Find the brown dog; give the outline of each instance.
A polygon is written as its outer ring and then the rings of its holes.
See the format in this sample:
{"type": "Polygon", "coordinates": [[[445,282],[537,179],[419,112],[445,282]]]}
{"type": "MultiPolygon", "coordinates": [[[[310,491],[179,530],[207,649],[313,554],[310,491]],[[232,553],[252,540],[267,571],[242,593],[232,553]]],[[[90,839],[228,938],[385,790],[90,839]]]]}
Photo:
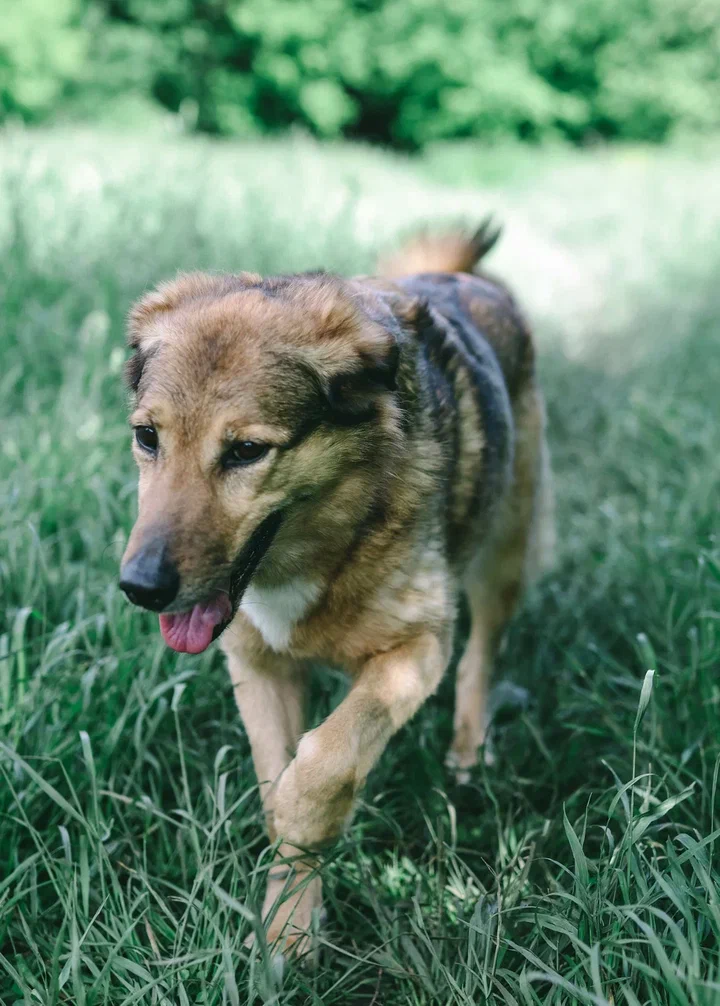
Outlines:
{"type": "Polygon", "coordinates": [[[543,416],[530,334],[505,286],[471,270],[498,237],[486,224],[471,238],[458,234],[419,239],[384,268],[385,279],[343,279],[322,272],[264,279],[257,275],[184,275],[143,298],[131,312],[128,378],[137,400],[131,419],[139,468],[139,515],[123,560],[120,585],[132,602],[159,612],[164,640],[177,651],[201,652],[221,633],[239,709],[248,733],[272,840],[283,839],[267,890],[268,937],[304,947],[313,909],[320,906],[321,888],[312,853],[339,833],[351,815],[355,796],[390,738],[436,689],[449,661],[459,593],[468,594],[472,631],[458,669],[455,733],[448,761],[462,780],[476,761],[487,727],[486,698],[495,645],[551,535],[549,478],[543,416]],[[343,667],[353,678],[349,695],[318,728],[304,733],[306,665],[313,658],[343,667]]]}

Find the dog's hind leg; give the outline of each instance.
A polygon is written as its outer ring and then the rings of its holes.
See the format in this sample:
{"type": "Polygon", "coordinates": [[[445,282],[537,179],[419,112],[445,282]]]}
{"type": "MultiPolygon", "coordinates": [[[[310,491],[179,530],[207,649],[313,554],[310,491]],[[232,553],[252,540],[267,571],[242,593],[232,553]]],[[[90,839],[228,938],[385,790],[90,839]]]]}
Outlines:
{"type": "Polygon", "coordinates": [[[446,762],[455,772],[458,782],[468,782],[471,767],[477,764],[479,749],[485,744],[485,763],[492,763],[493,753],[488,741],[488,694],[494,659],[505,628],[517,606],[526,583],[543,565],[552,544],[552,504],[549,479],[549,465],[544,435],[544,417],[541,399],[534,387],[530,386],[515,404],[516,445],[512,480],[505,506],[491,540],[468,567],[463,584],[467,594],[471,617],[470,636],[457,670],[453,741],[446,762]]]}
{"type": "MultiPolygon", "coordinates": [[[[460,784],[468,782],[471,768],[477,763],[479,749],[487,742],[489,725],[488,696],[496,649],[504,627],[514,611],[521,589],[521,577],[510,581],[496,594],[492,587],[482,580],[467,583],[466,587],[471,617],[471,631],[465,650],[457,668],[453,741],[446,760],[460,784]]],[[[488,765],[495,759],[488,743],[485,749],[485,760],[488,765]]]]}

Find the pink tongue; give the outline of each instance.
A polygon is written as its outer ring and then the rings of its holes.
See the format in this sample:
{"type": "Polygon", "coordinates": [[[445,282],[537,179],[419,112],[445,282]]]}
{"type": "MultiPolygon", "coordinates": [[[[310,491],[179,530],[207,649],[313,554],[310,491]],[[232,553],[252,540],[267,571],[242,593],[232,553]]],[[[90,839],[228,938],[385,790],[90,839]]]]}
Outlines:
{"type": "Polygon", "coordinates": [[[190,611],[176,614],[160,614],[159,619],[161,632],[166,644],[176,651],[197,654],[205,650],[212,643],[214,628],[231,617],[232,610],[229,598],[226,593],[217,592],[210,601],[204,604],[196,604],[190,611]]]}

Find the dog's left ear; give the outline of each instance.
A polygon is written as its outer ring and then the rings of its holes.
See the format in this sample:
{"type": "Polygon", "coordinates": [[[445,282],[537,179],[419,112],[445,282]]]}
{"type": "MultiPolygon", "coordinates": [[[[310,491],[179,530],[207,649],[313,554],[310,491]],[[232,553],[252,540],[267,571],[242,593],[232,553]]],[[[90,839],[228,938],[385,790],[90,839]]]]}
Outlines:
{"type": "Polygon", "coordinates": [[[326,309],[320,327],[324,337],[312,348],[310,355],[315,372],[320,379],[331,421],[339,425],[354,425],[368,420],[375,414],[380,397],[395,391],[400,353],[399,329],[392,314],[382,305],[377,305],[366,299],[340,297],[324,305],[326,309]]]}
{"type": "Polygon", "coordinates": [[[376,410],[379,396],[395,390],[400,348],[394,339],[381,353],[368,357],[360,356],[357,364],[354,368],[337,373],[329,379],[326,390],[327,401],[333,420],[340,425],[354,425],[372,418],[376,410]]]}

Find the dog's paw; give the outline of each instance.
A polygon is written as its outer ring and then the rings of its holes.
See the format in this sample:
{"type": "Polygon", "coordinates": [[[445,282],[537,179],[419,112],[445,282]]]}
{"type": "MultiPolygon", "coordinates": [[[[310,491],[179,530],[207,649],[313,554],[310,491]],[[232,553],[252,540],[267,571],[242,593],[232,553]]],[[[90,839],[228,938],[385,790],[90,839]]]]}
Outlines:
{"type": "Polygon", "coordinates": [[[472,770],[478,765],[481,757],[485,766],[489,767],[494,765],[496,760],[496,753],[491,730],[488,730],[480,747],[471,751],[454,748],[449,751],[445,760],[445,766],[451,772],[457,785],[468,785],[471,780],[472,770]]]}
{"type": "Polygon", "coordinates": [[[457,785],[466,785],[470,782],[471,776],[471,770],[477,763],[477,757],[471,758],[451,749],[447,754],[445,760],[445,766],[452,775],[457,785]]]}
{"type": "MultiPolygon", "coordinates": [[[[323,918],[321,877],[305,869],[274,867],[270,874],[262,911],[263,925],[265,929],[265,940],[275,960],[290,956],[298,958],[307,955],[313,948],[316,935],[323,918]]],[[[247,948],[257,944],[257,936],[253,932],[245,941],[247,948]]]]}
{"type": "Polygon", "coordinates": [[[336,766],[334,772],[314,733],[310,731],[300,742],[296,755],[279,778],[272,802],[273,829],[275,834],[291,845],[301,849],[319,849],[341,833],[352,812],[356,786],[352,771],[343,772],[342,767],[336,766]]]}

